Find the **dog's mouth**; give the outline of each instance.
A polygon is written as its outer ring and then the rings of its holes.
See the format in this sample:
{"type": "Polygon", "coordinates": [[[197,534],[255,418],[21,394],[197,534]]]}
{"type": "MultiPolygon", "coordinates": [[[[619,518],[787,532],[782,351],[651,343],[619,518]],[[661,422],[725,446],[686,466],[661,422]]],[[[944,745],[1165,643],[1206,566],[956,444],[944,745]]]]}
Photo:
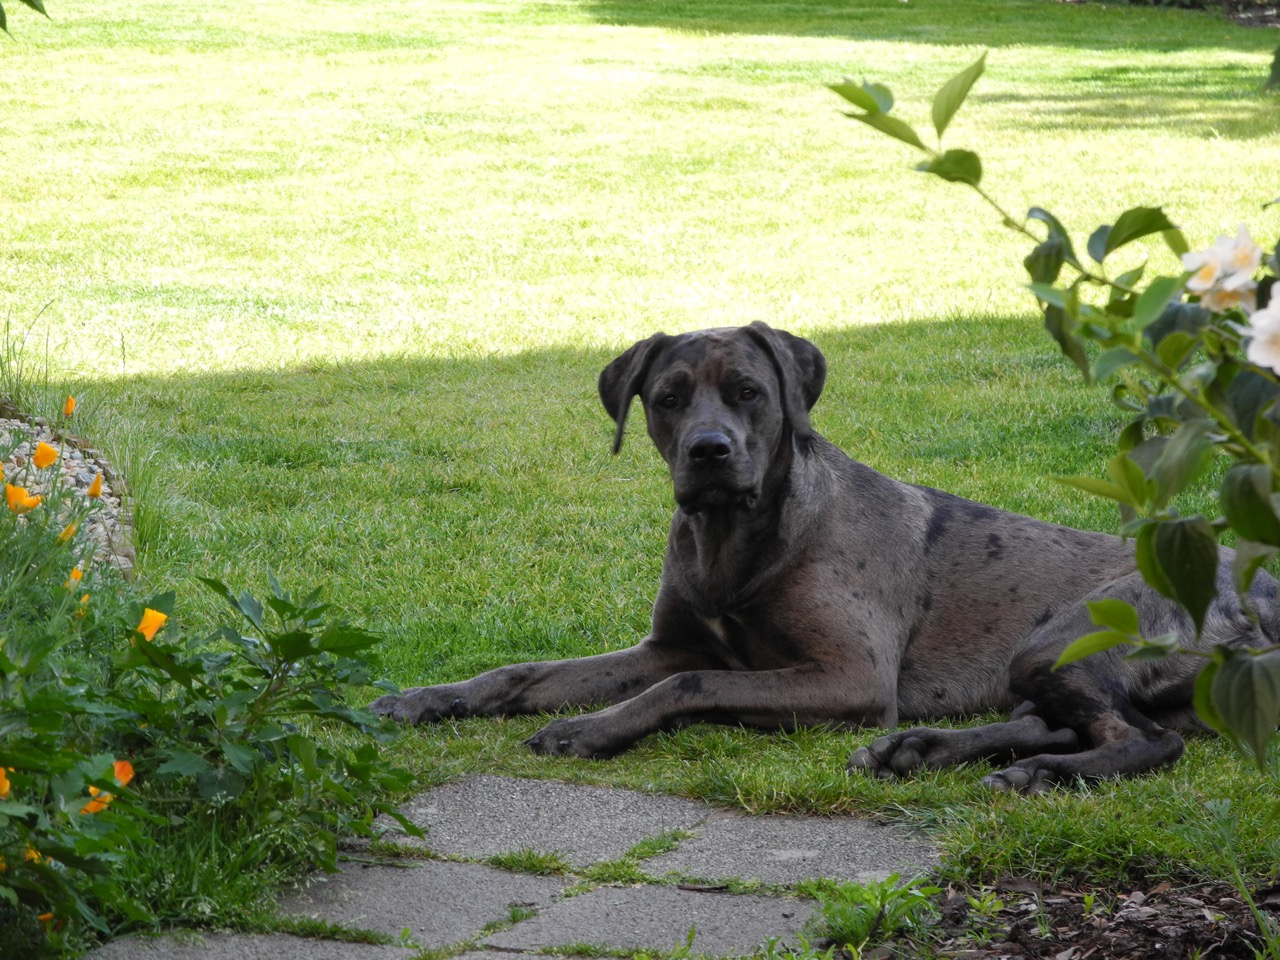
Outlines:
{"type": "Polygon", "coordinates": [[[754,487],[742,489],[729,486],[707,485],[685,492],[677,491],[676,500],[682,512],[692,515],[708,510],[718,510],[733,509],[747,511],[754,510],[759,504],[759,490],[754,487]]]}

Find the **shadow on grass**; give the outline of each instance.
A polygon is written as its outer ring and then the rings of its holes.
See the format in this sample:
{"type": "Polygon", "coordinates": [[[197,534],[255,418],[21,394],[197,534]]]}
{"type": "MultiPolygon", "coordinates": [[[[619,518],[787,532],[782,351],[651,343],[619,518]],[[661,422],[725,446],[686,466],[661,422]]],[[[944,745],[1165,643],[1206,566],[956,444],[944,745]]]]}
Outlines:
{"type": "MultiPolygon", "coordinates": [[[[575,656],[632,644],[645,632],[672,505],[666,471],[646,436],[638,407],[620,458],[609,455],[612,425],[596,397],[596,376],[615,351],[558,349],[471,360],[388,359],[280,370],[105,382],[107,404],[120,412],[136,435],[156,439],[151,534],[141,551],[143,576],[192,600],[197,621],[212,616],[217,605],[190,581],[196,574],[220,578],[237,589],[262,583],[269,568],[298,588],[328,585],[330,598],[345,615],[398,638],[386,660],[396,682],[455,678],[515,660],[575,656]]],[[[884,473],[1067,525],[1114,530],[1117,521],[1108,504],[1060,488],[1050,476],[1102,471],[1116,424],[1103,391],[1083,387],[1032,318],[989,318],[856,328],[812,334],[831,363],[827,391],[813,412],[817,428],[850,454],[884,473]]]]}
{"type": "Polygon", "coordinates": [[[1104,50],[1125,49],[1174,52],[1190,48],[1215,47],[1268,50],[1275,46],[1275,37],[1268,31],[1240,28],[1217,14],[1098,4],[1070,4],[1047,0],[991,0],[956,6],[945,0],[811,0],[584,0],[584,7],[603,23],[722,34],[769,35],[848,38],[860,41],[899,41],[933,45],[995,47],[1025,45],[1104,50]]]}

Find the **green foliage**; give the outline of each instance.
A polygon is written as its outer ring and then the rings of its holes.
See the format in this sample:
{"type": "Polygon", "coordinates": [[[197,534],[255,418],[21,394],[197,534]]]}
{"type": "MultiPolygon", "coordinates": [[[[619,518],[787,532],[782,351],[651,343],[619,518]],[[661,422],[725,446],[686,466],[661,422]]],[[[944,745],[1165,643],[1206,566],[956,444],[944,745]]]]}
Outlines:
{"type": "MultiPolygon", "coordinates": [[[[1048,332],[1087,380],[1113,382],[1112,399],[1130,418],[1119,435],[1118,452],[1108,464],[1108,479],[1073,477],[1064,482],[1116,502],[1136,543],[1137,566],[1148,584],[1187,609],[1198,635],[1218,590],[1219,538],[1230,530],[1236,537],[1236,589],[1245,594],[1262,564],[1280,554],[1280,303],[1271,301],[1276,257],[1262,270],[1264,255],[1242,225],[1236,237],[1221,237],[1208,249],[1192,252],[1180,230],[1159,207],[1133,207],[1091,233],[1084,247],[1096,267],[1080,261],[1067,228],[1047,210],[1034,208],[1019,222],[980,189],[981,165],[971,151],[941,149],[941,135],[985,66],[985,54],[943,86],[932,104],[939,149],[926,148],[909,125],[888,115],[893,94],[878,85],[875,99],[848,83],[832,89],[867,112],[849,115],[931,155],[918,169],[948,181],[966,183],[997,211],[1004,224],[1036,244],[1024,263],[1048,332]],[[1235,462],[1218,487],[1221,517],[1182,514],[1176,505],[1205,473],[1216,453],[1235,462]],[[1145,280],[1146,264],[1110,272],[1116,254],[1156,234],[1180,262],[1178,272],[1145,280]]],[[[1189,651],[1170,638],[1142,639],[1135,614],[1116,600],[1090,606],[1100,630],[1081,637],[1062,654],[1060,665],[1126,642],[1137,646],[1134,656],[1156,657],[1188,652],[1209,660],[1197,682],[1195,703],[1203,719],[1246,749],[1261,767],[1280,721],[1280,644],[1253,650],[1189,651]]],[[[1271,609],[1255,612],[1272,623],[1271,609]]]]}
{"type": "Polygon", "coordinates": [[[927,885],[919,878],[903,882],[896,873],[883,880],[860,884],[837,883],[830,881],[817,881],[801,886],[805,891],[817,897],[821,904],[819,915],[819,935],[833,940],[855,958],[861,957],[866,950],[895,937],[911,936],[921,932],[937,919],[938,912],[932,898],[941,892],[939,888],[927,885]]]}
{"type": "MultiPolygon", "coordinates": [[[[24,4],[34,10],[47,16],[42,0],[19,0],[24,4]]],[[[0,30],[8,31],[7,20],[5,12],[2,4],[0,4],[0,30]]]]}
{"type": "MultiPolygon", "coordinates": [[[[394,734],[385,722],[346,700],[372,683],[371,649],[378,637],[332,618],[316,592],[297,600],[272,579],[265,603],[212,580],[205,581],[236,613],[241,626],[224,626],[205,638],[184,637],[171,624],[176,599],[172,591],[142,600],[68,531],[101,505],[53,483],[37,505],[15,493],[0,510],[0,898],[0,950],[32,955],[61,949],[89,932],[152,922],[151,898],[136,881],[136,858],[153,856],[152,833],[188,821],[199,824],[214,813],[232,830],[251,837],[275,836],[276,843],[252,845],[259,856],[336,869],[336,839],[342,832],[374,836],[373,816],[383,812],[418,834],[383,798],[410,785],[407,773],[381,761],[378,744],[394,734]],[[334,736],[339,727],[355,736],[334,736]]],[[[7,492],[35,485],[41,472],[30,466],[7,480],[7,492]]]]}

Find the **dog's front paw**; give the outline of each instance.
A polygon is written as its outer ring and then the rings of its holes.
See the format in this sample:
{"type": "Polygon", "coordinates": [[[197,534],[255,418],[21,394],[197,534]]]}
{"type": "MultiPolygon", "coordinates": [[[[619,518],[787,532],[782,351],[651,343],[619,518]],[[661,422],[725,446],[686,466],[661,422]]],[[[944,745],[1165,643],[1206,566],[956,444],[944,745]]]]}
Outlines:
{"type": "Polygon", "coordinates": [[[630,740],[620,738],[613,733],[593,714],[569,717],[555,720],[523,742],[536,753],[546,755],[567,755],[590,759],[606,759],[616,754],[630,745],[630,740]]]}
{"type": "Polygon", "coordinates": [[[409,688],[400,695],[384,695],[370,704],[369,709],[374,713],[390,717],[404,723],[427,723],[449,718],[465,716],[469,713],[467,703],[454,690],[443,686],[409,688]]]}
{"type": "Polygon", "coordinates": [[[1029,761],[1021,761],[1005,769],[989,775],[983,778],[982,784],[990,789],[1001,792],[1014,792],[1024,795],[1040,794],[1052,789],[1059,779],[1055,772],[1035,762],[1035,757],[1029,761]]]}
{"type": "Polygon", "coordinates": [[[931,745],[927,735],[933,732],[924,728],[898,732],[879,738],[872,743],[857,750],[850,756],[847,767],[850,772],[859,772],[885,779],[908,775],[921,768],[931,764],[929,753],[931,745]]]}

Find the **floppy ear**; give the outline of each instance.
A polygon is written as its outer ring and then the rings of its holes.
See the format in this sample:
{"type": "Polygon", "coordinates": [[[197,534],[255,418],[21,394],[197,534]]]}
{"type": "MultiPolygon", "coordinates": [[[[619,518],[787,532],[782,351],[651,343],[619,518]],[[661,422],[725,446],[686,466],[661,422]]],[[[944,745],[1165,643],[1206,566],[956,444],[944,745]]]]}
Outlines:
{"type": "Polygon", "coordinates": [[[779,380],[784,414],[795,435],[803,442],[814,437],[808,413],[821,394],[826,378],[827,366],[825,358],[819,349],[809,341],[786,332],[772,328],[758,320],[743,330],[769,356],[779,380]]]}
{"type": "Polygon", "coordinates": [[[600,397],[607,412],[617,425],[612,450],[615,455],[620,451],[628,412],[632,398],[640,392],[652,362],[669,337],[661,332],[635,344],[609,364],[600,375],[598,383],[600,397]]]}

